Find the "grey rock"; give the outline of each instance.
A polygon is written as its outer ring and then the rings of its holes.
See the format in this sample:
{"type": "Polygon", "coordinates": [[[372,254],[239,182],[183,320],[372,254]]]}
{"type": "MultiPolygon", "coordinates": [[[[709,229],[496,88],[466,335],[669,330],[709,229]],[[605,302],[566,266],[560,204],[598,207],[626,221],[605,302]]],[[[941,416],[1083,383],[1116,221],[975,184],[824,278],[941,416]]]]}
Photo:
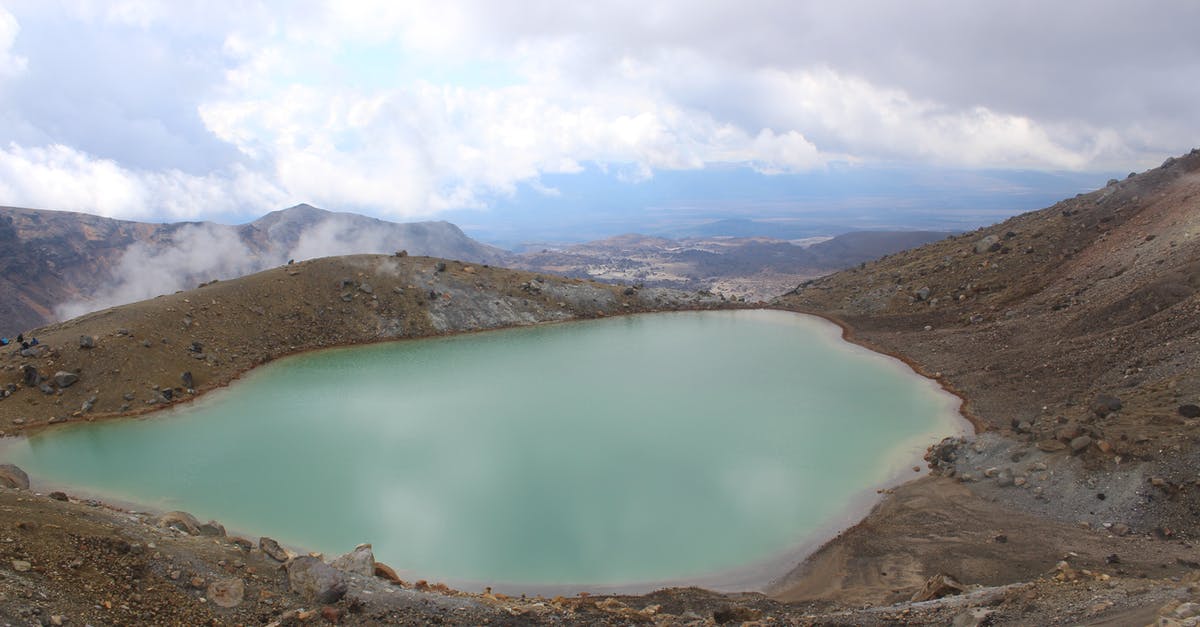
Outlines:
{"type": "Polygon", "coordinates": [[[228,608],[236,607],[241,604],[244,598],[244,585],[241,579],[232,578],[213,582],[207,587],[206,596],[210,601],[221,607],[228,608]]]}
{"type": "Polygon", "coordinates": [[[1071,440],[1069,445],[1072,453],[1080,453],[1089,447],[1093,441],[1091,437],[1084,435],[1082,435],[1071,440]]]}
{"type": "Polygon", "coordinates": [[[265,536],[260,538],[259,544],[259,548],[266,554],[277,561],[284,562],[289,559],[288,553],[280,546],[278,542],[271,538],[265,536]]]}
{"type": "Polygon", "coordinates": [[[999,246],[999,238],[995,235],[989,235],[977,241],[974,246],[974,252],[977,254],[982,254],[993,250],[995,246],[997,250],[999,246]]]}
{"type": "Polygon", "coordinates": [[[41,392],[47,395],[51,395],[55,393],[55,389],[47,383],[41,383],[38,387],[41,392]]]}
{"type": "Polygon", "coordinates": [[[334,568],[348,573],[361,575],[367,577],[373,576],[375,571],[375,562],[371,544],[360,544],[352,551],[334,559],[331,564],[334,568]]]}
{"type": "Polygon", "coordinates": [[[1193,404],[1183,404],[1178,407],[1178,414],[1186,418],[1195,418],[1200,417],[1200,406],[1193,404]]]}
{"type": "Polygon", "coordinates": [[[194,378],[191,371],[184,371],[181,375],[180,379],[183,386],[186,390],[191,390],[195,388],[194,378]]]}
{"type": "Polygon", "coordinates": [[[214,520],[211,520],[205,523],[201,523],[197,525],[199,535],[213,537],[222,537],[226,535],[226,531],[222,524],[214,520]]]}
{"type": "Polygon", "coordinates": [[[20,367],[22,374],[22,382],[27,387],[37,387],[42,382],[42,378],[35,367],[26,363],[20,367]]]}
{"type": "Polygon", "coordinates": [[[74,373],[66,371],[59,371],[54,374],[53,378],[56,386],[60,388],[67,388],[79,381],[79,376],[74,373]]]}
{"type": "Polygon", "coordinates": [[[199,535],[199,523],[197,519],[189,513],[181,511],[172,511],[164,514],[159,517],[157,521],[157,526],[161,528],[173,528],[191,535],[199,535]]]}
{"type": "Polygon", "coordinates": [[[303,556],[290,561],[285,565],[290,589],[312,602],[326,604],[335,603],[345,595],[347,588],[343,574],[336,569],[316,558],[308,556],[303,556]]]}
{"type": "Polygon", "coordinates": [[[366,294],[372,294],[374,290],[370,284],[364,282],[359,285],[358,288],[361,291],[366,294]]]}
{"type": "Polygon", "coordinates": [[[1121,410],[1123,406],[1122,401],[1117,397],[1105,394],[1101,394],[1094,399],[1090,407],[1093,412],[1099,417],[1104,417],[1111,413],[1121,410]]]}
{"type": "Polygon", "coordinates": [[[922,287],[914,291],[915,298],[919,301],[923,301],[928,300],[930,295],[931,291],[929,287],[922,287]]]}
{"type": "Polygon", "coordinates": [[[21,490],[28,490],[30,485],[29,478],[27,474],[17,466],[12,464],[0,464],[0,487],[11,488],[21,490]]]}
{"type": "Polygon", "coordinates": [[[82,349],[90,349],[95,347],[95,340],[93,336],[87,335],[81,335],[79,339],[79,347],[82,349]]]}

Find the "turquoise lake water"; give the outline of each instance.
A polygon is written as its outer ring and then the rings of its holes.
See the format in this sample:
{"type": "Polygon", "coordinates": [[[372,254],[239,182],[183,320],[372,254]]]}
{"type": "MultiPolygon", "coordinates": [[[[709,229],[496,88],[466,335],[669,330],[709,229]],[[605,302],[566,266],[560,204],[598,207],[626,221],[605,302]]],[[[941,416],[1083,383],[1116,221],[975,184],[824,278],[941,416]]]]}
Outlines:
{"type": "Polygon", "coordinates": [[[65,427],[0,446],[0,458],[19,465],[35,479],[164,510],[183,509],[246,533],[269,535],[287,544],[337,555],[369,541],[378,557],[413,579],[509,583],[508,589],[549,584],[597,585],[686,579],[743,568],[778,556],[843,516],[850,502],[911,466],[927,445],[960,429],[957,400],[895,360],[843,342],[836,326],[816,318],[778,311],[725,311],[643,315],[322,351],[276,361],[184,407],[147,418],[65,427]]]}

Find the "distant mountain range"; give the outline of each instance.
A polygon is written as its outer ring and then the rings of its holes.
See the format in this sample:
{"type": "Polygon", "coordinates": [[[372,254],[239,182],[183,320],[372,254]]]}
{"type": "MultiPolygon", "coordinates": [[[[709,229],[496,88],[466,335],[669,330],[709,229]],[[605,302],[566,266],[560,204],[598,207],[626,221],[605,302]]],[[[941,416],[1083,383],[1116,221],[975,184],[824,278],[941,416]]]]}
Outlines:
{"type": "Polygon", "coordinates": [[[755,300],[777,296],[805,280],[948,237],[949,233],[929,231],[864,231],[847,233],[830,238],[811,238],[800,244],[764,237],[736,237],[722,236],[672,239],[631,234],[585,243],[521,254],[512,263],[520,268],[604,281],[641,283],[652,286],[694,290],[707,289],[755,300]]]}
{"type": "Polygon", "coordinates": [[[355,214],[331,212],[302,203],[238,226],[207,222],[147,223],[118,220],[80,213],[0,207],[0,335],[9,335],[88,312],[190,288],[215,279],[230,279],[296,260],[364,253],[408,253],[614,282],[633,282],[692,290],[708,290],[755,299],[773,297],[796,286],[800,281],[944,237],[946,233],[913,231],[848,233],[823,241],[818,237],[801,245],[761,236],[729,237],[730,233],[758,233],[763,225],[749,221],[727,221],[703,231],[722,235],[671,239],[630,235],[518,254],[477,242],[452,223],[442,221],[397,223],[355,214]]]}

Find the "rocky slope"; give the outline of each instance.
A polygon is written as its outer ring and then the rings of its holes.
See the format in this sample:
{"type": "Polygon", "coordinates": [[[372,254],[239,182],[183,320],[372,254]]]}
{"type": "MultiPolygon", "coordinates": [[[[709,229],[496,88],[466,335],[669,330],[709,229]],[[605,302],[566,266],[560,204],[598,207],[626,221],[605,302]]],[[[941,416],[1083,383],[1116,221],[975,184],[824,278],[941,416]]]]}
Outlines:
{"type": "Polygon", "coordinates": [[[774,303],[779,307],[822,314],[840,320],[857,341],[900,356],[965,396],[967,409],[987,436],[947,443],[929,453],[937,478],[904,486],[865,521],[823,549],[775,589],[780,598],[831,598],[891,602],[911,593],[916,585],[941,572],[968,583],[1031,581],[1053,572],[1059,559],[1073,554],[1072,565],[1110,576],[1190,576],[1198,566],[1192,544],[1200,534],[1200,419],[1200,150],[1036,212],[803,284],[774,303]]]}
{"type": "Polygon", "coordinates": [[[109,219],[87,214],[0,207],[0,335],[12,335],[65,317],[193,287],[208,280],[235,278],[295,259],[362,253],[391,253],[398,250],[481,263],[493,263],[506,259],[508,253],[472,240],[448,222],[395,223],[353,214],[329,212],[303,204],[289,209],[273,212],[255,221],[235,226],[207,223],[152,224],[109,219]]]}

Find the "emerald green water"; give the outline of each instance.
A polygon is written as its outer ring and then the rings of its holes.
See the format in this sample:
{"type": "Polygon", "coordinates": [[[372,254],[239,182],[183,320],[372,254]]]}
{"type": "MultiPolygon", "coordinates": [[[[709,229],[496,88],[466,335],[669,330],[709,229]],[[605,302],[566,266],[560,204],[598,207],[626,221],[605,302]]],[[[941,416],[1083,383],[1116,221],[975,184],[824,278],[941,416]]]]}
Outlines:
{"type": "Polygon", "coordinates": [[[782,554],[843,515],[850,502],[912,464],[926,445],[958,429],[957,401],[898,362],[841,341],[836,326],[819,319],[774,310],[645,315],[323,351],[277,361],[184,408],[143,419],[74,426],[3,444],[0,457],[24,468],[35,479],[163,509],[183,509],[248,533],[270,535],[285,543],[334,555],[370,541],[378,558],[417,578],[455,581],[594,585],[687,579],[746,567],[782,554]]]}

